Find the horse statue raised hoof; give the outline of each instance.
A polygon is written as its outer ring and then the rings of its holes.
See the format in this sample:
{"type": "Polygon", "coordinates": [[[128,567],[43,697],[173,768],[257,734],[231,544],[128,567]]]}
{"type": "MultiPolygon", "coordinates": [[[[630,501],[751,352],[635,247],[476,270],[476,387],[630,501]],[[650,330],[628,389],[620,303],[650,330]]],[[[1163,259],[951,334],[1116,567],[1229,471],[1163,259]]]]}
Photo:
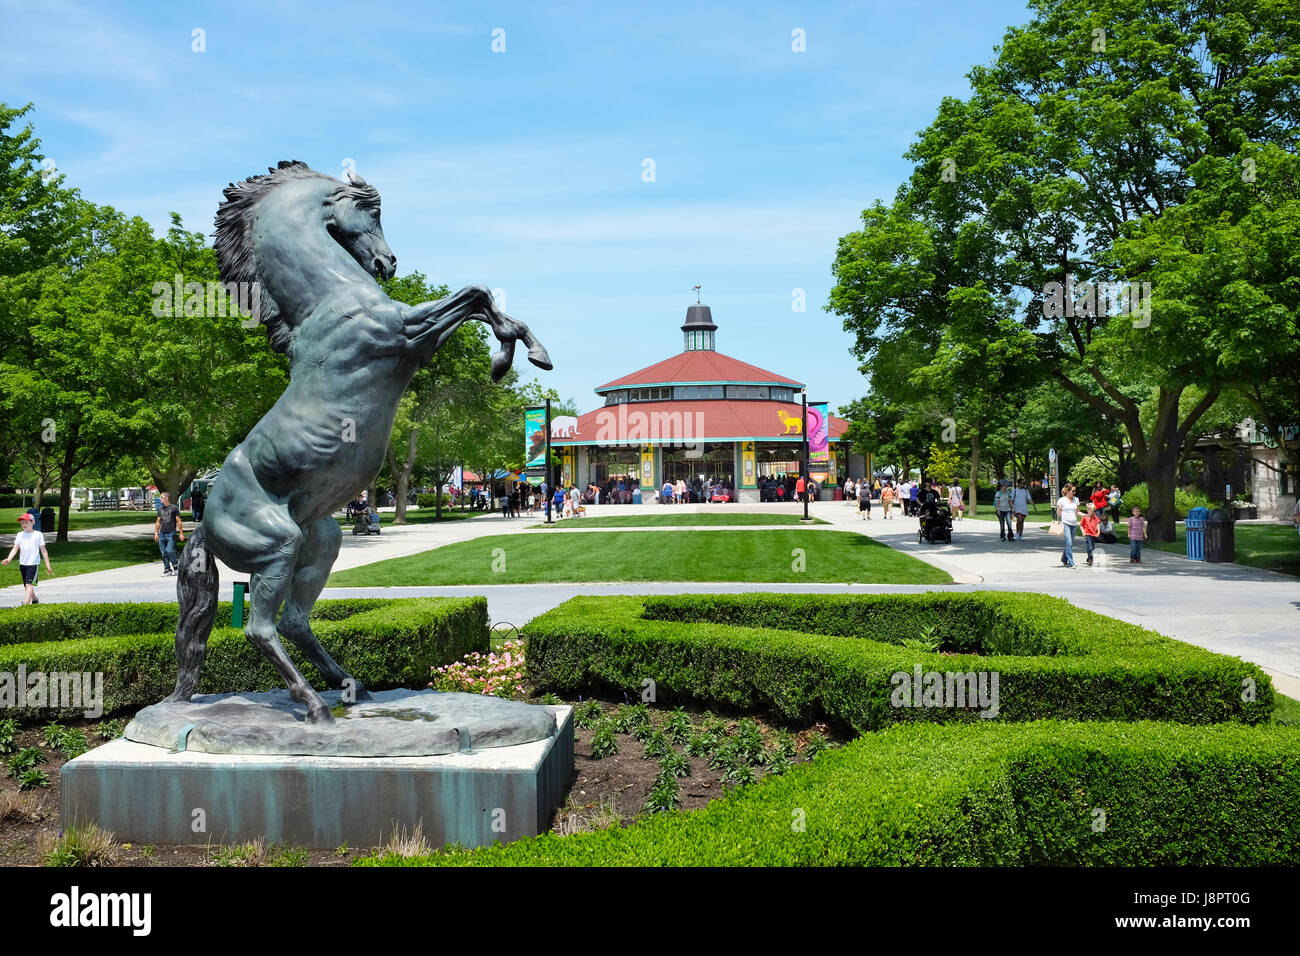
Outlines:
{"type": "Polygon", "coordinates": [[[553,367],[545,349],[524,324],[499,311],[486,287],[470,286],[442,299],[411,306],[392,300],[374,279],[394,276],[397,259],[382,236],[379,192],[350,171],[346,184],[294,160],[226,189],[216,217],[216,249],[222,281],[238,291],[240,310],[254,313],[266,327],[271,347],[290,359],[290,383],[277,402],[228,456],[208,498],[203,522],[187,540],[176,579],[180,611],[176,635],[177,685],[167,701],[188,701],[196,691],[217,606],[218,560],[250,576],[251,611],[244,635],[283,676],[293,700],[306,706],[310,723],[331,722],[330,709],[286,654],[281,637],[292,642],[332,688],[349,688],[359,701],[370,695],[319,645],[308,620],[339,550],[342,534],[333,514],[378,476],[400,398],[415,372],[468,320],[489,324],[501,346],[492,359],[492,376],[498,381],[511,368],[516,340],[525,342],[531,363],[548,371],[553,367]]]}

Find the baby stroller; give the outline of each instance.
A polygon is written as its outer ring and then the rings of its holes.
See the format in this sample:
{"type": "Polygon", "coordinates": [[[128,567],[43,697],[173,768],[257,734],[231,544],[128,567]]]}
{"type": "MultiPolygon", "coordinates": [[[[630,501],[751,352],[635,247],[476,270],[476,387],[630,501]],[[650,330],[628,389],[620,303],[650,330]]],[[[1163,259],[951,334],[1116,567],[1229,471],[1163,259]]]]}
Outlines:
{"type": "Polygon", "coordinates": [[[918,543],[925,541],[932,544],[937,543],[951,543],[953,523],[950,510],[945,503],[922,506],[919,518],[918,543]]]}
{"type": "Polygon", "coordinates": [[[359,512],[352,530],[353,535],[365,534],[370,535],[377,535],[381,534],[379,513],[374,510],[359,512]]]}

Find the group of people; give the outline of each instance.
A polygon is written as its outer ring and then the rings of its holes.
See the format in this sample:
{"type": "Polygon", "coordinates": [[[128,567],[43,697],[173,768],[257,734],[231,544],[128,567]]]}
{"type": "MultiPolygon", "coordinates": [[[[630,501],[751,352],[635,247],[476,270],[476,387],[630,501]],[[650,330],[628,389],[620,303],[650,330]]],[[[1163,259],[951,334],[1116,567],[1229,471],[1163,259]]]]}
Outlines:
{"type": "MultiPolygon", "coordinates": [[[[1076,567],[1073,552],[1074,539],[1081,534],[1084,538],[1088,565],[1094,565],[1094,551],[1097,543],[1117,543],[1113,523],[1118,521],[1122,497],[1117,485],[1107,489],[1097,481],[1085,506],[1081,507],[1076,485],[1067,482],[1054,508],[1064,541],[1061,563],[1066,567],[1076,567]]],[[[1142,564],[1141,553],[1148,524],[1139,507],[1134,506],[1127,521],[1131,564],[1142,564]]]]}
{"type": "MultiPolygon", "coordinates": [[[[892,518],[891,511],[896,504],[905,516],[919,516],[923,485],[918,481],[906,481],[896,484],[891,480],[886,480],[880,488],[879,497],[884,513],[883,517],[887,520],[892,518]]],[[[858,499],[861,511],[862,497],[859,483],[858,499]]]]}
{"type": "Polygon", "coordinates": [[[667,478],[662,487],[656,494],[656,500],[661,504],[681,504],[735,500],[735,490],[725,479],[708,476],[702,479],[697,477],[688,483],[684,478],[678,478],[675,482],[667,478]]]}
{"type": "Polygon", "coordinates": [[[781,474],[773,476],[762,476],[758,479],[761,502],[801,502],[806,492],[811,500],[815,500],[817,492],[817,484],[814,478],[806,481],[800,474],[781,474]]]}

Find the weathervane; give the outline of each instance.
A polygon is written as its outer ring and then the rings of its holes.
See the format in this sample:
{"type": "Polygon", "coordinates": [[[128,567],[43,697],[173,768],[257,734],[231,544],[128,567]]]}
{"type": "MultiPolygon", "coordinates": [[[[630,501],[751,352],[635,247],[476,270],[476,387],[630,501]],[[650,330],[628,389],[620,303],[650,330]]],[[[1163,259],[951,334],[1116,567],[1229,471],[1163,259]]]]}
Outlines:
{"type": "Polygon", "coordinates": [[[700,295],[701,285],[697,284],[691,288],[697,293],[697,304],[700,304],[700,295]]]}

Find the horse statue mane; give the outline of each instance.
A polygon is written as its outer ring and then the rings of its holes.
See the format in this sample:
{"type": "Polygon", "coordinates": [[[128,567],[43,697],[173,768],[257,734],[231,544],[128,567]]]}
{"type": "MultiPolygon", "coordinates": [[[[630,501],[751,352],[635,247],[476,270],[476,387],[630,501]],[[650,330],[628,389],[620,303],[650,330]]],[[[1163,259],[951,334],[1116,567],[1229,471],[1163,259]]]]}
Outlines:
{"type": "Polygon", "coordinates": [[[354,173],[349,172],[351,183],[344,183],[316,171],[300,161],[279,161],[277,167],[268,167],[268,173],[249,177],[241,183],[231,183],[223,190],[224,200],[219,206],[216,216],[215,248],[222,282],[234,290],[239,307],[246,312],[250,311],[252,290],[259,290],[258,315],[267,332],[272,350],[287,354],[293,338],[293,328],[281,315],[277,304],[261,281],[254,250],[252,228],[261,202],[278,187],[294,181],[316,179],[338,183],[331,199],[351,198],[361,208],[378,208],[380,204],[379,192],[354,173]]]}

